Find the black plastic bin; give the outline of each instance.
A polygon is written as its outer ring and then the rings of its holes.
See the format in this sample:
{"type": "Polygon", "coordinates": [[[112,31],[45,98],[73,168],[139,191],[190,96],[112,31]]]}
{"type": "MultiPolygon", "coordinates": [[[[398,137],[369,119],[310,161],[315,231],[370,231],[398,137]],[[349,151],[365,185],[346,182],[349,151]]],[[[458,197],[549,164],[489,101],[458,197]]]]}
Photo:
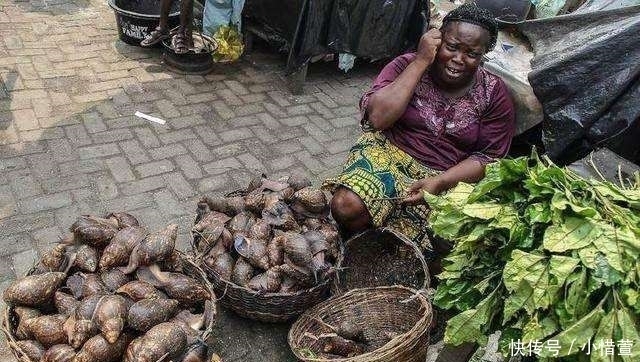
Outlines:
{"type": "MultiPolygon", "coordinates": [[[[108,4],[114,11],[118,28],[119,38],[124,42],[131,45],[139,45],[142,40],[146,37],[158,26],[160,9],[160,0],[108,0],[108,4]]],[[[168,25],[170,29],[179,24],[179,17],[180,1],[175,1],[172,5],[168,21],[168,25]]]]}

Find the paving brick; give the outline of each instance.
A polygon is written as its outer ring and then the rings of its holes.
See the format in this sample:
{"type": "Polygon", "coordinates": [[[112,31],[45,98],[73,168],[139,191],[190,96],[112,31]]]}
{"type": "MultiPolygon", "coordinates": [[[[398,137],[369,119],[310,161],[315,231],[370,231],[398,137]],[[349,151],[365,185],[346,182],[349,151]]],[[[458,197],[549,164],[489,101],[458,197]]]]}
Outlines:
{"type": "Polygon", "coordinates": [[[76,173],[62,177],[58,176],[42,180],[40,183],[45,194],[71,190],[83,187],[87,187],[90,183],[86,175],[76,173]]]}
{"type": "Polygon", "coordinates": [[[4,218],[12,216],[18,212],[17,205],[16,201],[14,197],[10,185],[2,185],[0,188],[0,218],[4,218]]]}
{"type": "Polygon", "coordinates": [[[293,116],[311,113],[314,111],[307,105],[305,104],[302,105],[299,105],[287,107],[286,110],[288,115],[293,116]]]}
{"type": "Polygon", "coordinates": [[[271,170],[277,171],[285,169],[291,167],[296,163],[296,159],[292,156],[288,155],[280,157],[279,157],[269,162],[269,166],[271,170]]]}
{"type": "Polygon", "coordinates": [[[135,194],[137,195],[125,196],[119,197],[112,200],[106,201],[104,204],[107,210],[132,210],[139,209],[147,207],[151,207],[153,204],[153,199],[152,195],[148,194],[135,194]]]}
{"type": "MultiPolygon", "coordinates": [[[[195,126],[195,131],[202,141],[208,145],[214,146],[220,144],[221,142],[220,138],[216,132],[210,127],[206,125],[195,126]]],[[[184,143],[187,144],[192,141],[191,140],[184,143]]]]}
{"type": "Polygon", "coordinates": [[[291,127],[296,126],[303,125],[309,122],[308,118],[304,116],[294,116],[296,117],[281,118],[280,117],[279,122],[286,125],[291,127]]]}
{"type": "Polygon", "coordinates": [[[20,132],[20,137],[22,141],[29,142],[37,141],[41,140],[58,139],[64,137],[64,130],[60,127],[55,128],[51,128],[46,130],[40,129],[25,131],[20,132]]]}
{"type": "Polygon", "coordinates": [[[325,150],[325,148],[318,142],[312,137],[301,137],[300,142],[305,149],[310,153],[313,155],[317,155],[322,154],[325,150]]]}
{"type": "Polygon", "coordinates": [[[274,91],[270,92],[267,92],[267,95],[277,104],[282,107],[290,106],[291,104],[287,99],[283,92],[279,91],[274,91]]]}
{"type": "Polygon", "coordinates": [[[179,199],[183,199],[194,195],[195,191],[187,180],[185,179],[181,173],[177,172],[173,172],[171,173],[162,175],[167,185],[176,195],[179,199]]]}
{"type": "Polygon", "coordinates": [[[211,148],[211,153],[212,157],[216,160],[226,158],[233,156],[238,155],[247,151],[243,144],[251,140],[249,138],[243,142],[235,142],[213,148],[211,148]]]}
{"type": "Polygon", "coordinates": [[[17,276],[25,276],[26,274],[31,268],[37,262],[39,258],[35,250],[31,249],[28,249],[11,256],[13,269],[17,276]]]}
{"type": "Polygon", "coordinates": [[[100,114],[96,112],[92,112],[81,115],[86,130],[90,133],[94,133],[106,131],[107,129],[100,114]]]}
{"type": "Polygon", "coordinates": [[[154,232],[159,231],[165,228],[169,223],[155,205],[153,207],[149,207],[138,209],[131,212],[139,221],[143,226],[144,224],[148,231],[154,232]]]}
{"type": "Polygon", "coordinates": [[[242,105],[243,103],[241,99],[237,97],[235,93],[228,89],[221,89],[215,92],[223,100],[225,104],[235,106],[242,105]]]}
{"type": "Polygon", "coordinates": [[[13,177],[10,182],[11,188],[14,194],[18,199],[31,197],[43,193],[40,185],[32,175],[26,175],[22,176],[13,177]]]}
{"type": "Polygon", "coordinates": [[[224,142],[232,142],[244,139],[253,137],[253,135],[250,129],[248,128],[236,128],[238,129],[234,129],[224,132],[220,133],[220,137],[223,141],[224,142]]]}
{"type": "Polygon", "coordinates": [[[22,157],[16,157],[12,158],[0,159],[0,171],[9,171],[17,169],[22,169],[27,167],[27,163],[25,159],[22,157]]]}
{"type": "Polygon", "coordinates": [[[77,160],[65,162],[58,164],[60,173],[62,175],[86,174],[91,173],[105,169],[106,165],[102,159],[87,159],[85,160],[77,160]]]}
{"type": "Polygon", "coordinates": [[[182,155],[175,157],[175,161],[178,166],[183,173],[186,178],[190,179],[197,179],[202,177],[202,170],[198,164],[190,155],[186,154],[187,155],[182,155]]]}
{"type": "Polygon", "coordinates": [[[134,139],[135,140],[130,140],[118,143],[120,147],[127,157],[130,163],[135,165],[136,164],[148,162],[149,158],[144,150],[140,145],[138,141],[134,139]]]}
{"type": "Polygon", "coordinates": [[[161,213],[165,215],[176,216],[185,215],[183,214],[193,212],[193,210],[185,210],[174,195],[167,189],[163,189],[153,193],[154,200],[157,206],[161,211],[161,213]]]}
{"type": "Polygon", "coordinates": [[[8,218],[0,219],[0,237],[3,238],[6,236],[25,232],[51,226],[54,224],[54,215],[50,212],[42,212],[40,213],[23,215],[19,214],[8,218]]]}
{"type": "Polygon", "coordinates": [[[215,101],[212,105],[213,110],[218,114],[220,118],[224,119],[228,119],[232,118],[236,115],[235,114],[224,101],[215,101]]]}
{"type": "Polygon", "coordinates": [[[59,208],[70,205],[72,203],[71,196],[68,192],[60,192],[62,193],[57,193],[40,196],[33,198],[29,198],[21,200],[19,204],[21,212],[26,214],[38,212],[43,211],[47,211],[59,208]]]}
{"type": "Polygon", "coordinates": [[[326,107],[333,108],[340,106],[328,95],[322,92],[318,92],[313,94],[322,104],[324,104],[326,107]]]}
{"type": "Polygon", "coordinates": [[[173,103],[168,100],[164,99],[161,99],[155,102],[154,103],[154,104],[158,110],[159,110],[163,117],[169,118],[178,117],[180,116],[180,112],[178,110],[173,104],[173,103]]]}
{"type": "Polygon", "coordinates": [[[151,162],[139,165],[135,167],[136,172],[139,176],[143,178],[169,172],[174,170],[174,164],[169,160],[160,160],[162,161],[151,162]]]}
{"type": "MultiPolygon", "coordinates": [[[[183,143],[189,150],[195,159],[200,162],[207,162],[213,160],[213,156],[205,144],[201,140],[197,139],[188,140],[183,143]]],[[[201,133],[197,131],[200,136],[201,133]]]]}
{"type": "Polygon", "coordinates": [[[263,163],[252,154],[250,153],[245,153],[238,156],[237,157],[244,165],[247,169],[254,171],[262,172],[266,171],[264,166],[263,163]]]}
{"type": "Polygon", "coordinates": [[[23,251],[28,250],[32,248],[30,236],[25,233],[16,234],[7,236],[2,239],[2,243],[0,243],[0,260],[4,259],[4,257],[19,253],[23,251]]]}
{"type": "Polygon", "coordinates": [[[135,180],[135,176],[130,166],[125,157],[120,156],[106,159],[105,163],[109,169],[112,175],[116,182],[120,183],[121,182],[131,181],[135,180]]]}
{"type": "Polygon", "coordinates": [[[66,139],[61,139],[51,140],[47,141],[48,147],[51,151],[53,155],[53,159],[57,162],[62,162],[77,159],[78,155],[76,151],[72,146],[70,142],[66,139]]]}
{"type": "Polygon", "coordinates": [[[238,169],[242,167],[241,163],[234,157],[228,157],[230,158],[221,159],[204,165],[203,168],[208,174],[215,175],[227,172],[233,169],[238,169]]]}
{"type": "Polygon", "coordinates": [[[172,144],[152,149],[149,152],[151,156],[154,160],[166,159],[167,158],[172,158],[176,156],[188,153],[185,147],[178,143],[172,144]]]}
{"type": "Polygon", "coordinates": [[[235,80],[225,80],[224,83],[234,94],[239,95],[245,95],[249,93],[249,92],[245,86],[241,83],[235,80]]]}
{"type": "Polygon", "coordinates": [[[201,179],[198,183],[197,189],[201,194],[210,193],[213,191],[222,190],[227,190],[230,183],[228,176],[223,173],[218,175],[211,177],[201,179]]]}
{"type": "Polygon", "coordinates": [[[300,142],[296,140],[290,140],[292,141],[280,143],[273,146],[276,151],[280,154],[289,154],[301,151],[303,148],[300,142]]]}
{"type": "Polygon", "coordinates": [[[13,111],[14,121],[17,126],[18,130],[23,131],[38,129],[39,125],[35,113],[32,109],[21,109],[13,111]]]}
{"type": "Polygon", "coordinates": [[[185,129],[176,131],[159,134],[158,137],[163,144],[169,144],[178,142],[183,141],[189,139],[197,138],[196,134],[190,129],[185,129]]]}
{"type": "Polygon", "coordinates": [[[162,176],[153,176],[120,185],[120,189],[124,195],[134,195],[165,188],[166,184],[162,176]]]}
{"type": "Polygon", "coordinates": [[[331,124],[335,127],[337,128],[346,127],[352,127],[359,124],[358,120],[357,120],[353,118],[355,117],[352,116],[348,117],[341,117],[330,119],[331,124]]]}
{"type": "Polygon", "coordinates": [[[110,143],[109,144],[105,144],[93,146],[89,146],[78,148],[78,152],[81,159],[87,159],[114,155],[119,153],[120,151],[116,143],[110,143]]]}
{"type": "Polygon", "coordinates": [[[91,139],[88,135],[83,124],[77,125],[72,125],[64,127],[65,132],[67,137],[76,147],[88,145],[92,143],[91,139]]]}
{"type": "Polygon", "coordinates": [[[42,179],[50,177],[56,173],[56,164],[53,159],[51,153],[40,153],[36,154],[30,155],[26,157],[34,175],[39,178],[42,179]]]}
{"type": "Polygon", "coordinates": [[[153,131],[149,128],[135,128],[135,132],[138,138],[143,145],[145,147],[149,148],[154,147],[158,147],[161,145],[160,142],[153,131]]]}
{"type": "Polygon", "coordinates": [[[265,111],[265,107],[258,103],[253,103],[235,107],[234,109],[234,113],[238,116],[245,116],[263,112],[265,111]]]}
{"type": "MultiPolygon", "coordinates": [[[[60,241],[60,239],[64,234],[65,229],[58,226],[54,226],[36,230],[31,232],[31,236],[34,245],[39,253],[42,254],[42,252],[51,248],[60,241]]],[[[29,237],[25,235],[24,237],[27,241],[29,237]]]]}
{"type": "Polygon", "coordinates": [[[127,140],[133,138],[132,132],[128,129],[117,129],[115,130],[110,130],[102,132],[92,134],[91,137],[94,143],[109,143],[127,140]]]}

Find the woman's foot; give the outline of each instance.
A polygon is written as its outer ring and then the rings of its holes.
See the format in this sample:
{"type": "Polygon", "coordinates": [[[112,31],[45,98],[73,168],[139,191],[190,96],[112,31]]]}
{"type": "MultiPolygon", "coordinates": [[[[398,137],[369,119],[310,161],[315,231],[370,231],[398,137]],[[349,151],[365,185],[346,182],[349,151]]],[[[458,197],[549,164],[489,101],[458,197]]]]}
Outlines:
{"type": "Polygon", "coordinates": [[[170,36],[168,29],[158,27],[149,34],[145,39],[141,41],[140,45],[143,47],[150,47],[157,44],[161,41],[169,38],[170,36]]]}

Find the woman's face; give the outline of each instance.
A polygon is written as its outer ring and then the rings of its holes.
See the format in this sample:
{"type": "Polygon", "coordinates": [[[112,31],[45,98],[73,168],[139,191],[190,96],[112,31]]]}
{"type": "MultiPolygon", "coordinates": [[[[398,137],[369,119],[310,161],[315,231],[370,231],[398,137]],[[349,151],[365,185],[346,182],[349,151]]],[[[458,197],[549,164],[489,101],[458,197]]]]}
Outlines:
{"type": "Polygon", "coordinates": [[[437,78],[437,83],[441,86],[447,89],[454,90],[466,87],[470,84],[477,69],[481,63],[482,57],[486,50],[490,37],[489,31],[477,25],[464,22],[455,21],[448,24],[443,30],[443,36],[442,43],[437,53],[435,63],[434,73],[437,78]]]}

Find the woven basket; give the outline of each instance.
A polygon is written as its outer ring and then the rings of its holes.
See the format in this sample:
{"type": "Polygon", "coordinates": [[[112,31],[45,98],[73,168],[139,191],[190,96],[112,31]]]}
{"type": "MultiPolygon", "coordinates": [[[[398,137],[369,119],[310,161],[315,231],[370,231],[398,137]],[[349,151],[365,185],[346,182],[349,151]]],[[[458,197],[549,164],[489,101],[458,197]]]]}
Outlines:
{"type": "MultiPolygon", "coordinates": [[[[230,281],[224,279],[202,260],[200,260],[200,265],[209,277],[221,305],[233,311],[242,317],[263,322],[274,323],[286,322],[295,318],[314,305],[324,300],[329,296],[330,286],[330,279],[309,289],[290,293],[272,293],[260,292],[246,287],[240,286],[230,281]]],[[[226,197],[245,196],[246,192],[242,190],[237,190],[225,195],[226,197]]],[[[198,222],[207,210],[198,209],[194,224],[198,222]]],[[[195,253],[199,235],[194,234],[192,240],[192,247],[195,253]]]]}
{"type": "Polygon", "coordinates": [[[317,305],[302,315],[292,326],[288,335],[288,342],[295,356],[301,361],[316,362],[424,362],[429,342],[429,328],[432,317],[431,305],[423,294],[413,289],[401,286],[388,286],[383,287],[356,289],[330,299],[317,305]],[[365,353],[352,357],[337,357],[318,352],[321,347],[314,337],[330,331],[345,320],[355,324],[363,330],[365,339],[370,347],[365,353]]]}
{"type": "Polygon", "coordinates": [[[332,286],[332,295],[340,294],[352,289],[395,285],[402,285],[419,290],[424,290],[428,288],[430,279],[426,261],[421,251],[415,243],[401,234],[391,229],[383,228],[364,232],[353,237],[344,244],[344,248],[336,264],[338,272],[332,286]]]}
{"type": "MultiPolygon", "coordinates": [[[[217,304],[215,295],[211,283],[206,279],[206,274],[192,259],[180,252],[176,251],[179,257],[181,272],[197,280],[203,284],[211,294],[211,301],[212,305],[210,317],[206,324],[206,328],[201,331],[200,339],[206,341],[211,335],[217,313],[217,304]]],[[[16,359],[20,362],[40,362],[34,361],[28,358],[25,353],[16,343],[18,340],[15,334],[17,326],[18,318],[14,312],[12,306],[6,306],[3,312],[1,329],[5,336],[9,347],[16,359]]],[[[31,275],[36,271],[33,267],[26,275],[31,275]]]]}

